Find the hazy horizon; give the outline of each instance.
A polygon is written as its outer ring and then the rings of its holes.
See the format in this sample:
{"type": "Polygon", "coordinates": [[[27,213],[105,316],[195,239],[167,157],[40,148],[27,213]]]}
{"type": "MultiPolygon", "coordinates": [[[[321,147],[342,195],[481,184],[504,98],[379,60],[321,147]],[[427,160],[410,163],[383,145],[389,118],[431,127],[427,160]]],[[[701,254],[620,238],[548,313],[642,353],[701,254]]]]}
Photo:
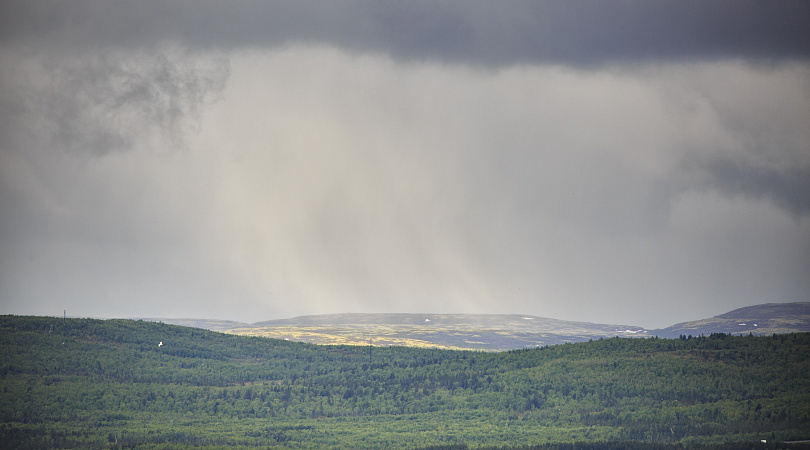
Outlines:
{"type": "MultiPolygon", "coordinates": [[[[122,319],[126,320],[173,321],[197,321],[230,322],[248,325],[254,325],[258,323],[277,320],[293,319],[303,317],[338,315],[350,315],[377,314],[430,316],[453,315],[476,315],[478,314],[449,313],[409,312],[387,313],[359,313],[351,312],[324,314],[313,313],[293,316],[266,318],[250,321],[242,321],[224,318],[219,318],[184,316],[167,316],[163,317],[151,316],[117,317],[85,316],[72,316],[64,309],[62,316],[47,314],[38,315],[32,314],[35,316],[59,318],[63,317],[75,319],[89,318],[90,319],[109,320],[122,319]]],[[[570,322],[592,323],[596,325],[610,325],[638,327],[648,330],[664,329],[685,323],[707,319],[726,314],[747,307],[741,307],[711,316],[699,317],[654,327],[648,327],[641,324],[625,322],[600,322],[584,321],[573,319],[563,319],[555,317],[547,317],[528,314],[510,313],[478,313],[482,315],[522,316],[541,319],[549,319],[570,322]]],[[[760,306],[787,303],[770,303],[750,306],[760,306]]],[[[792,304],[803,303],[810,304],[810,302],[793,302],[792,304]]]]}

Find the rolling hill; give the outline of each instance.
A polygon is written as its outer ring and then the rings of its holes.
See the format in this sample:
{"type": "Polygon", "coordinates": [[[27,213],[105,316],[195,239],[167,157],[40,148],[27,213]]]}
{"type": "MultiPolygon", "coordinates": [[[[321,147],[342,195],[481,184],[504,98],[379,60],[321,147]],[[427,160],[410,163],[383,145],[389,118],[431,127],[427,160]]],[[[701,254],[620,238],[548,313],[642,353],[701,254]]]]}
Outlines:
{"type": "Polygon", "coordinates": [[[313,315],[259,322],[251,324],[230,321],[185,319],[146,319],[242,335],[259,336],[309,343],[390,346],[402,346],[497,351],[586,341],[612,337],[649,337],[653,336],[677,338],[681,335],[706,335],[717,333],[768,335],[772,334],[810,331],[810,302],[797,303],[773,303],[742,308],[711,318],[677,324],[664,329],[648,330],[638,326],[567,321],[528,315],[466,314],[341,314],[313,315]]]}
{"type": "Polygon", "coordinates": [[[615,336],[638,337],[650,335],[643,328],[625,325],[599,324],[560,320],[527,315],[461,314],[331,314],[305,316],[247,324],[238,324],[222,321],[198,321],[191,319],[159,319],[166,323],[199,327],[234,334],[266,337],[318,344],[332,344],[421,347],[494,351],[578,342],[615,336]]]}
{"type": "Polygon", "coordinates": [[[800,302],[796,303],[770,303],[740,308],[711,318],[681,323],[659,330],[652,330],[652,334],[662,337],[677,337],[681,335],[694,335],[718,333],[765,335],[810,331],[810,302],[800,302]]]}

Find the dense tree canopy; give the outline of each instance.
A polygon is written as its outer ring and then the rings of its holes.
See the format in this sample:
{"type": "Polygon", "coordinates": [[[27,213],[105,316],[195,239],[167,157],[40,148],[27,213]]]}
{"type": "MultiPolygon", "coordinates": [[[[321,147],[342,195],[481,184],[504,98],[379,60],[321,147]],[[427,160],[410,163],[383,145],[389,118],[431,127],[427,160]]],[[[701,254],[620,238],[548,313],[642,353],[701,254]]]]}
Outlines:
{"type": "Polygon", "coordinates": [[[695,445],[810,439],[810,333],[749,337],[720,334],[676,339],[610,339],[499,353],[484,353],[392,347],[322,346],[223,334],[204,330],[142,321],[0,316],[0,440],[15,448],[72,447],[125,447],[154,445],[319,446],[358,448],[506,445],[518,446],[618,442],[695,445]]]}

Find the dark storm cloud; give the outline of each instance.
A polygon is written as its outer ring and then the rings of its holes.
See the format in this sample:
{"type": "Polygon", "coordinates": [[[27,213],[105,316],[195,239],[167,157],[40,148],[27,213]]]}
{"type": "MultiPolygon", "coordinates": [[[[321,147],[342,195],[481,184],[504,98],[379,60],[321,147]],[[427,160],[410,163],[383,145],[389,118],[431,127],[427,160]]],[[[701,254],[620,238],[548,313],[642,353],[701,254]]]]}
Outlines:
{"type": "Polygon", "coordinates": [[[5,41],[33,37],[67,45],[88,45],[151,46],[167,38],[192,47],[213,48],[255,47],[264,48],[295,42],[319,43],[358,50],[388,53],[396,58],[437,60],[484,66],[527,63],[550,63],[583,66],[639,61],[699,61],[735,58],[768,61],[809,58],[810,49],[810,3],[803,1],[691,1],[675,0],[650,2],[569,0],[556,2],[517,1],[503,2],[390,2],[368,1],[340,2],[189,1],[85,2],[6,2],[1,15],[0,32],[5,41]]]}

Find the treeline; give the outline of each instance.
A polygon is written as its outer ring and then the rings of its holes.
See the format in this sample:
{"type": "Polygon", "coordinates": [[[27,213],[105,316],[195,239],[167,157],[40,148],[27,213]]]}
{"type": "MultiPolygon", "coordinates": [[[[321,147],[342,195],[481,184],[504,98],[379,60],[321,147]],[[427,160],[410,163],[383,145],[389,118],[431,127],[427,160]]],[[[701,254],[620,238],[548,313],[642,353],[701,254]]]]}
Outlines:
{"type": "Polygon", "coordinates": [[[322,446],[353,448],[416,447],[434,445],[488,445],[533,446],[607,442],[664,445],[719,445],[807,439],[810,435],[810,333],[764,337],[716,335],[670,339],[610,339],[499,353],[450,351],[396,347],[319,346],[272,339],[229,335],[196,329],[142,321],[0,316],[0,441],[13,448],[126,447],[155,445],[322,446]]]}

